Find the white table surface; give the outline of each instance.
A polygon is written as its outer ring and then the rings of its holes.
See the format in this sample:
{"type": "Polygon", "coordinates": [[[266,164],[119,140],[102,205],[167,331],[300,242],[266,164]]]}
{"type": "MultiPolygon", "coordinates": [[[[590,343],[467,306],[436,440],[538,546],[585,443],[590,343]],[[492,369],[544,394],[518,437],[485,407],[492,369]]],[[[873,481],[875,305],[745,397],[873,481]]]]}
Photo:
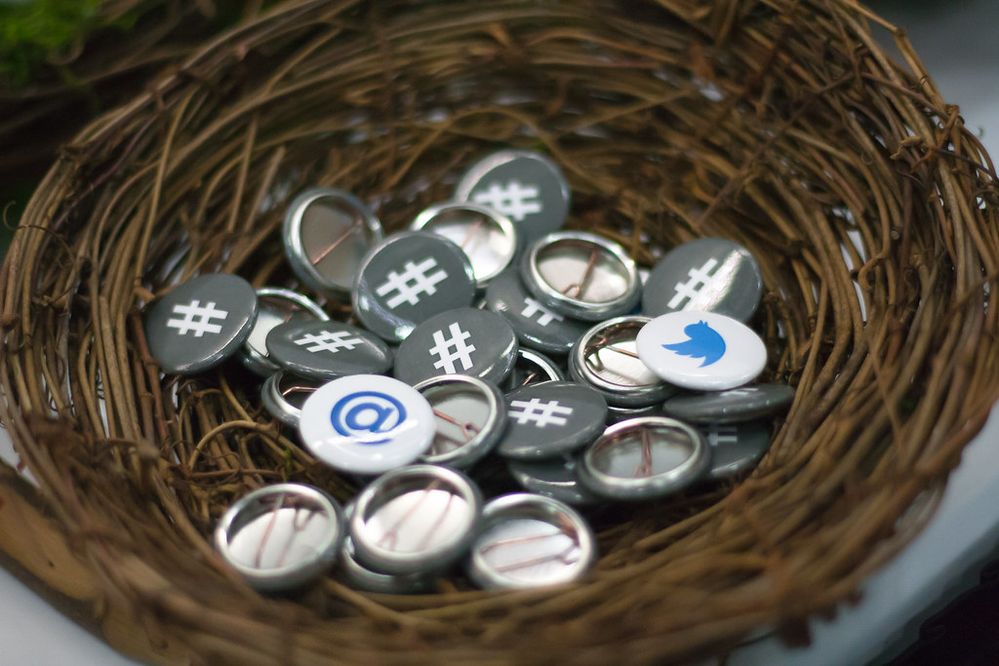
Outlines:
{"type": "MultiPolygon", "coordinates": [[[[999,555],[999,516],[994,499],[999,496],[999,405],[985,428],[967,449],[960,466],[954,473],[939,511],[929,525],[904,552],[873,576],[863,588],[863,601],[856,607],[844,607],[833,622],[813,621],[813,646],[803,649],[788,648],[772,637],[741,648],[729,662],[735,666],[790,664],[799,666],[855,664],[884,660],[916,638],[920,623],[978,580],[978,570],[987,561],[999,555]]],[[[948,100],[960,104],[964,118],[973,128],[983,128],[986,146],[999,155],[999,44],[992,30],[999,20],[999,3],[992,0],[952,0],[918,3],[916,10],[897,0],[880,4],[883,12],[907,31],[930,72],[948,100]]],[[[134,664],[57,611],[4,570],[0,569],[0,663],[30,666],[128,666],[134,664]]],[[[0,458],[14,460],[5,434],[0,430],[0,458]]]]}

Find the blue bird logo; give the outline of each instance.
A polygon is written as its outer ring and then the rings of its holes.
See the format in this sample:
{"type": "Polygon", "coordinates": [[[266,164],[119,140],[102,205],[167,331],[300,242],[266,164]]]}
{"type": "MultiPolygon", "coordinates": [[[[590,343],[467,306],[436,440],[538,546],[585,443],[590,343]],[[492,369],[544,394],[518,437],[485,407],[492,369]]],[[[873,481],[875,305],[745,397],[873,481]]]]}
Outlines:
{"type": "Polygon", "coordinates": [[[726,349],[725,341],[719,333],[713,329],[703,320],[684,327],[684,333],[689,337],[686,341],[662,345],[662,347],[683,356],[704,359],[700,367],[705,367],[713,364],[724,356],[726,349]]]}

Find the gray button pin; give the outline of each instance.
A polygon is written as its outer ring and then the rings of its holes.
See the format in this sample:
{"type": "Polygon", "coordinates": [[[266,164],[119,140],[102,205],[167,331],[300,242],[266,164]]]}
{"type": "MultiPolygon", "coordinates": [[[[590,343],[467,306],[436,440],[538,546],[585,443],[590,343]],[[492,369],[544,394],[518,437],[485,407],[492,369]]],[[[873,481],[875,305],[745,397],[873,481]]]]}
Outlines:
{"type": "Polygon", "coordinates": [[[744,247],[730,240],[718,238],[701,238],[679,245],[667,253],[655,266],[650,274],[642,299],[643,314],[654,317],[671,312],[692,309],[723,314],[744,322],[750,319],[756,310],[762,294],[762,274],[756,259],[744,247]]]}
{"type": "Polygon", "coordinates": [[[495,384],[501,383],[513,368],[518,347],[515,334],[504,318],[492,312],[466,307],[443,312],[424,321],[402,342],[397,351],[394,373],[396,378],[413,386],[428,378],[446,374],[463,374],[487,380],[495,384]]]}
{"type": "Polygon", "coordinates": [[[570,199],[569,186],[560,168],[549,157],[536,152],[524,150],[501,150],[485,157],[471,167],[462,177],[457,185],[454,199],[461,201],[470,201],[493,209],[511,219],[528,242],[561,228],[568,214],[570,199]]]}
{"type": "Polygon", "coordinates": [[[549,497],[576,506],[592,505],[604,501],[579,483],[576,477],[577,460],[573,459],[559,458],[534,462],[507,460],[508,471],[522,487],[530,492],[549,497]]]}
{"type": "Polygon", "coordinates": [[[330,380],[350,375],[386,373],[392,367],[392,353],[384,342],[367,332],[344,323],[332,321],[291,321],[277,326],[268,334],[266,342],[270,357],[285,370],[303,377],[320,380],[330,380]]]}
{"type": "Polygon", "coordinates": [[[535,384],[552,381],[565,381],[565,375],[559,366],[551,359],[538,352],[530,350],[519,348],[517,352],[517,358],[513,369],[501,388],[508,393],[518,390],[523,387],[535,384]]]}
{"type": "Polygon", "coordinates": [[[350,193],[330,188],[314,188],[301,193],[291,203],[284,219],[283,238],[286,255],[293,270],[302,282],[312,289],[345,300],[349,295],[360,261],[369,248],[381,240],[383,231],[380,222],[368,206],[350,193]]]}
{"type": "Polygon", "coordinates": [[[693,423],[733,423],[749,421],[774,415],[786,409],[794,398],[794,389],[788,385],[763,383],[724,391],[677,395],[666,401],[662,408],[665,414],[681,420],[693,423]]]}
{"type": "Polygon", "coordinates": [[[192,279],[178,286],[151,307],[145,318],[145,331],[150,351],[165,372],[188,375],[195,374],[214,367],[239,350],[250,334],[257,313],[257,300],[253,287],[240,277],[226,274],[207,274],[192,279]]]}
{"type": "Polygon", "coordinates": [[[257,374],[268,377],[280,368],[275,362],[268,358],[266,343],[267,334],[276,326],[293,318],[297,320],[329,320],[328,316],[317,303],[303,295],[287,289],[275,287],[263,287],[256,290],[258,309],[256,320],[249,336],[243,346],[240,358],[246,367],[257,374]]]}
{"type": "Polygon", "coordinates": [[[510,269],[503,273],[490,283],[486,291],[486,304],[489,309],[504,316],[514,329],[522,345],[547,353],[556,354],[567,354],[573,345],[591,325],[558,313],[539,302],[524,288],[519,273],[516,269],[510,269]]]}
{"type": "Polygon", "coordinates": [[[362,262],[354,285],[353,300],[354,312],[366,328],[389,342],[403,341],[417,325],[433,316],[451,309],[469,306],[473,301],[476,291],[474,274],[470,263],[463,250],[449,240],[430,232],[412,231],[392,235],[370,251],[362,262]]]}
{"type": "Polygon", "coordinates": [[[569,454],[591,443],[604,432],[607,413],[606,401],[596,390],[569,382],[546,382],[521,389],[507,396],[507,414],[509,424],[503,438],[497,446],[497,452],[507,458],[535,461],[569,454]]]}
{"type": "Polygon", "coordinates": [[[745,423],[731,424],[714,424],[699,426],[712,451],[712,463],[707,475],[709,479],[720,480],[740,475],[754,468],[770,447],[771,439],[771,424],[766,421],[754,421],[745,423]]]}

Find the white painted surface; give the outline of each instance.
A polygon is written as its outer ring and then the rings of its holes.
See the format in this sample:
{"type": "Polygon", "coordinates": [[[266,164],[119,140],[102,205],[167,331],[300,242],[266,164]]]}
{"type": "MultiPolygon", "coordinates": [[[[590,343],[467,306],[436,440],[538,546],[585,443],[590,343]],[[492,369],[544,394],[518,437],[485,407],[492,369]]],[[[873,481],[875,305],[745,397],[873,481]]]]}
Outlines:
{"type": "MultiPolygon", "coordinates": [[[[864,587],[864,600],[857,607],[843,608],[834,622],[814,622],[814,645],[807,649],[788,649],[771,637],[741,649],[729,662],[736,666],[787,664],[813,666],[866,663],[914,639],[920,622],[977,580],[977,569],[999,550],[999,516],[994,505],[999,493],[999,408],[995,409],[986,428],[967,449],[961,465],[952,478],[942,504],[930,525],[903,553],[875,575],[864,587]]],[[[919,53],[949,101],[961,104],[962,114],[971,127],[984,129],[986,145],[999,154],[999,43],[992,33],[999,17],[999,3],[988,0],[956,2],[921,2],[922,8],[901,17],[889,7],[886,11],[897,24],[905,26],[919,53]]],[[[0,664],[79,666],[126,666],[131,663],[56,611],[8,573],[0,569],[0,664]]],[[[11,461],[9,441],[0,431],[0,457],[11,461]]]]}

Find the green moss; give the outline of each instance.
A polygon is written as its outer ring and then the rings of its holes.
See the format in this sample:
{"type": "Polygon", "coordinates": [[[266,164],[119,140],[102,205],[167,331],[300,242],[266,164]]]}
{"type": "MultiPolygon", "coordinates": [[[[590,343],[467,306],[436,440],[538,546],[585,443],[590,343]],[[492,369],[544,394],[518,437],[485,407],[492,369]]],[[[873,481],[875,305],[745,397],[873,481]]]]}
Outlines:
{"type": "Polygon", "coordinates": [[[22,86],[34,76],[38,68],[50,57],[65,52],[97,27],[100,0],[0,0],[0,86],[14,88],[22,86]]]}

